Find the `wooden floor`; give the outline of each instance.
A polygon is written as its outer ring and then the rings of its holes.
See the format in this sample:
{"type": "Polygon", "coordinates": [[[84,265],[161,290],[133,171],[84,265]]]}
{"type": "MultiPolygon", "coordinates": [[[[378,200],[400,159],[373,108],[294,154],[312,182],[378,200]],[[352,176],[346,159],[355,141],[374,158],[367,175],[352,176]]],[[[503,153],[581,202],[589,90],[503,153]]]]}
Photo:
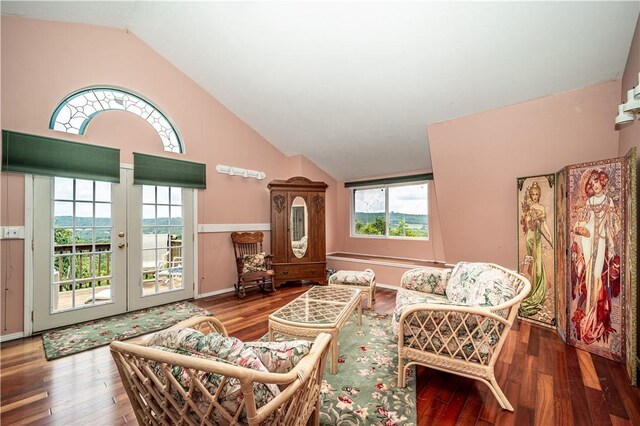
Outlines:
{"type": "MultiPolygon", "coordinates": [[[[478,382],[424,368],[418,368],[417,387],[417,412],[419,425],[585,425],[640,425],[640,391],[630,386],[623,366],[563,344],[554,332],[525,322],[517,322],[497,363],[498,382],[515,408],[515,413],[503,411],[487,388],[478,382]]],[[[107,346],[49,362],[45,360],[40,336],[4,343],[0,353],[0,376],[1,396],[0,421],[1,425],[41,424],[108,425],[135,424],[135,419],[107,346]]],[[[215,314],[226,326],[230,334],[244,340],[255,340],[267,332],[267,315],[307,290],[306,286],[281,287],[274,295],[251,291],[240,301],[230,294],[194,302],[215,314]]],[[[391,313],[396,292],[379,288],[374,305],[375,312],[391,313]]]]}

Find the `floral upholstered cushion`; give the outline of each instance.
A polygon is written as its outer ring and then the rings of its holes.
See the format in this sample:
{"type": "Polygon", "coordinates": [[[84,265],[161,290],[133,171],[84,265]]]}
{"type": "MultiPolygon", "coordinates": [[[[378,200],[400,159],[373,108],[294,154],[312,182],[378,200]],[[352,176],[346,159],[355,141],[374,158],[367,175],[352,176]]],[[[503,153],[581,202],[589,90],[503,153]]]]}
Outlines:
{"type": "Polygon", "coordinates": [[[452,303],[470,306],[495,306],[503,303],[511,299],[515,296],[515,291],[510,280],[503,272],[484,263],[475,263],[461,262],[456,265],[446,286],[446,293],[447,297],[452,303]]]}
{"type": "Polygon", "coordinates": [[[243,273],[257,272],[262,271],[266,271],[265,254],[266,253],[262,252],[254,255],[243,255],[243,273]]]}
{"type": "Polygon", "coordinates": [[[392,328],[394,335],[398,335],[398,330],[400,318],[403,312],[409,307],[416,304],[450,304],[450,303],[445,296],[403,289],[398,289],[396,296],[396,304],[392,319],[392,328]]]}
{"type": "MultiPolygon", "coordinates": [[[[157,349],[180,354],[225,362],[257,371],[268,372],[253,349],[234,337],[225,337],[217,333],[205,334],[192,329],[187,328],[183,329],[169,329],[161,331],[152,336],[148,345],[157,349]]],[[[219,398],[220,404],[231,413],[237,412],[243,399],[240,382],[234,378],[230,378],[226,383],[219,398]]],[[[280,390],[276,385],[257,383],[254,386],[254,394],[258,408],[262,407],[279,394],[280,390]]],[[[214,394],[220,385],[223,377],[215,373],[199,372],[197,377],[205,386],[208,392],[214,394]]],[[[189,389],[192,382],[186,369],[179,365],[172,365],[172,375],[185,390],[189,389]]],[[[203,396],[195,399],[205,407],[209,404],[207,397],[203,396]]],[[[161,380],[160,366],[156,364],[152,366],[161,380]]]]}
{"type": "Polygon", "coordinates": [[[416,268],[408,271],[403,275],[401,285],[404,289],[412,290],[440,295],[445,295],[445,290],[447,282],[451,275],[451,269],[447,268],[416,268]]]}
{"type": "Polygon", "coordinates": [[[356,271],[342,270],[338,271],[330,276],[329,280],[329,284],[349,285],[364,286],[368,286],[372,283],[375,278],[375,274],[372,269],[367,269],[364,271],[356,271]]]}
{"type": "Polygon", "coordinates": [[[268,371],[275,373],[286,373],[292,370],[302,358],[309,353],[312,343],[311,341],[301,340],[293,341],[271,342],[246,342],[245,346],[252,348],[268,371]]]}

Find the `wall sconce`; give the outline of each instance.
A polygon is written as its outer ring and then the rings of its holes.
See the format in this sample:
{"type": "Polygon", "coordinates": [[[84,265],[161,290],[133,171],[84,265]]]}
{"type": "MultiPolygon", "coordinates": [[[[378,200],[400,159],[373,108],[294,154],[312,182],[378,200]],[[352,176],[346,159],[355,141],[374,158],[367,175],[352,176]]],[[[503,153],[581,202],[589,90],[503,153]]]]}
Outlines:
{"type": "Polygon", "coordinates": [[[618,114],[615,119],[615,124],[620,125],[625,124],[631,122],[640,117],[640,72],[639,75],[639,81],[637,86],[627,92],[627,102],[618,106],[618,114]]]}
{"type": "Polygon", "coordinates": [[[264,172],[260,171],[251,170],[219,164],[216,167],[216,169],[219,173],[226,174],[230,176],[238,176],[246,178],[254,178],[258,180],[262,180],[265,179],[266,175],[264,172]]]}

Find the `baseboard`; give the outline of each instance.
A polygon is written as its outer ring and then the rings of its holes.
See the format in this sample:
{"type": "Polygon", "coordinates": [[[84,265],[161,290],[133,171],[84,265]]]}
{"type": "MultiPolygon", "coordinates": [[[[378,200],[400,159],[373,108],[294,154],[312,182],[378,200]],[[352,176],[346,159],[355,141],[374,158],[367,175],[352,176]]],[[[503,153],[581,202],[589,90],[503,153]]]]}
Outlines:
{"type": "Polygon", "coordinates": [[[0,336],[0,342],[4,342],[21,338],[25,337],[23,332],[17,332],[19,333],[14,333],[0,336]]]}
{"type": "MultiPolygon", "coordinates": [[[[422,265],[407,263],[402,263],[390,261],[376,260],[364,259],[350,258],[332,255],[328,254],[326,257],[327,260],[332,260],[346,262],[358,263],[370,265],[384,266],[404,269],[409,270],[417,268],[424,267],[422,265]]],[[[440,264],[444,267],[448,267],[453,266],[437,261],[432,262],[440,264]]],[[[418,261],[418,259],[407,259],[403,259],[409,261],[414,260],[418,261]]],[[[425,262],[424,259],[420,261],[425,262]]],[[[400,260],[401,258],[397,258],[400,260]]]]}
{"type": "Polygon", "coordinates": [[[223,289],[214,291],[207,293],[201,294],[194,296],[194,299],[200,299],[208,297],[216,296],[222,294],[230,293],[235,291],[235,287],[230,287],[223,289]]]}
{"type": "Polygon", "coordinates": [[[393,285],[376,282],[376,287],[384,288],[387,289],[397,291],[400,287],[396,285],[393,285]]]}

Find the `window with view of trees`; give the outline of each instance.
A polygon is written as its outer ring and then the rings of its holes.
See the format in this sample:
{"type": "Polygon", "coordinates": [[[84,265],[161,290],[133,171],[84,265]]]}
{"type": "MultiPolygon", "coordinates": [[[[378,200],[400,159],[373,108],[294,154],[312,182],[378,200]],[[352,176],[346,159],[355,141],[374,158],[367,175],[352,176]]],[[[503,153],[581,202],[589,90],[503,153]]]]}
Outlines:
{"type": "Polygon", "coordinates": [[[385,185],[372,188],[353,189],[353,221],[352,234],[357,235],[379,236],[386,237],[421,238],[428,238],[428,203],[427,182],[398,185],[385,185]]]}

